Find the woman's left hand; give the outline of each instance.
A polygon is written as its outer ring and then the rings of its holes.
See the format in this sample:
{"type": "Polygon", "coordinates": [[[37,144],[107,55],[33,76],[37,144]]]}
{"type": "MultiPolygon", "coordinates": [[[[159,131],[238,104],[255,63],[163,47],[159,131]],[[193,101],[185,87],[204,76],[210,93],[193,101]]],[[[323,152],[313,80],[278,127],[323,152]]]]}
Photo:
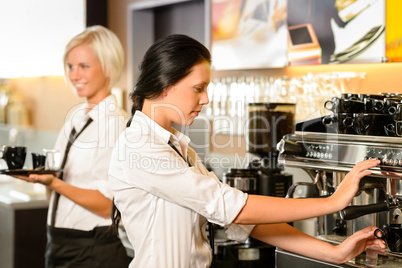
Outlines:
{"type": "Polygon", "coordinates": [[[355,257],[361,253],[368,248],[385,248],[385,244],[383,240],[375,238],[374,231],[378,228],[374,226],[371,226],[358,231],[351,236],[346,239],[343,243],[335,247],[337,252],[336,256],[342,257],[344,258],[336,262],[343,263],[355,257]]]}

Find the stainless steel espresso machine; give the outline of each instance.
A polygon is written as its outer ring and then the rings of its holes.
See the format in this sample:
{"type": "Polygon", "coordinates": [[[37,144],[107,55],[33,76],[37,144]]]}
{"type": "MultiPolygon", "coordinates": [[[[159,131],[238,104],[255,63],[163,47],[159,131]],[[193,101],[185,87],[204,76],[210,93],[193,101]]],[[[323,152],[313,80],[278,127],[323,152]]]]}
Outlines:
{"type": "MultiPolygon", "coordinates": [[[[402,141],[401,137],[361,135],[353,134],[341,134],[324,124],[326,118],[317,118],[296,124],[295,132],[284,136],[278,145],[279,155],[279,164],[289,167],[300,168],[310,175],[312,182],[308,184],[316,189],[310,197],[323,197],[331,195],[340,183],[347,172],[349,172],[356,163],[365,159],[376,158],[381,160],[381,164],[372,170],[372,174],[363,178],[360,183],[359,190],[349,207],[337,213],[320,217],[317,220],[316,237],[334,244],[340,243],[353,233],[368,226],[373,225],[380,227],[388,223],[401,223],[402,177],[402,141]]],[[[337,265],[321,262],[282,250],[277,248],[277,267],[379,267],[402,267],[402,254],[390,252],[389,250],[369,250],[348,263],[341,265],[337,265]]],[[[299,185],[293,185],[288,193],[289,197],[299,185]]]]}

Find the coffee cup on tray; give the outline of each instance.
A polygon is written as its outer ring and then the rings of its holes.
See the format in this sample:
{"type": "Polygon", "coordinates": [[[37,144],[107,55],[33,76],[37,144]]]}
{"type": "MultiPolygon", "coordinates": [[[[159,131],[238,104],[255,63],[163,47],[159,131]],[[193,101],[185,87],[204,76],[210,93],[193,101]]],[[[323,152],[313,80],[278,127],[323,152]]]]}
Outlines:
{"type": "Polygon", "coordinates": [[[23,168],[25,161],[27,148],[23,146],[8,146],[4,145],[0,151],[0,158],[4,159],[6,161],[7,165],[10,170],[23,168]]]}
{"type": "Polygon", "coordinates": [[[38,170],[46,168],[45,167],[46,159],[46,155],[38,153],[31,152],[32,160],[32,165],[34,170],[38,170]]]}

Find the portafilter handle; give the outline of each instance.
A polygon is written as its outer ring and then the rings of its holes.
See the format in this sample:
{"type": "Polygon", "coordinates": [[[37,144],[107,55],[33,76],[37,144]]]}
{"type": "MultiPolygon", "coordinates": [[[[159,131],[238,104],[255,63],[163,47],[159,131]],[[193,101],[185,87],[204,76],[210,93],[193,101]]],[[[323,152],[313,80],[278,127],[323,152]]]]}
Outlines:
{"type": "Polygon", "coordinates": [[[340,212],[340,216],[342,220],[352,220],[365,215],[373,213],[385,211],[389,211],[391,208],[397,206],[395,205],[390,205],[386,202],[382,203],[381,203],[366,205],[361,205],[349,206],[344,209],[340,212]]]}

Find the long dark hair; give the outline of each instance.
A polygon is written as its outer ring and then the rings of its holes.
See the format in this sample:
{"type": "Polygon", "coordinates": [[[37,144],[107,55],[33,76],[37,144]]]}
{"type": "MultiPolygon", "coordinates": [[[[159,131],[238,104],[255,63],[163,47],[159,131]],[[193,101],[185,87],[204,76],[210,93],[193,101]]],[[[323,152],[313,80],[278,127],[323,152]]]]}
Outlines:
{"type": "MultiPolygon", "coordinates": [[[[209,51],[206,47],[196,40],[188,36],[179,34],[173,34],[160,39],[149,48],[145,54],[139,67],[140,75],[134,88],[130,95],[132,102],[131,115],[134,116],[136,110],[142,110],[144,99],[153,99],[158,97],[163,91],[167,87],[176,83],[189,74],[193,66],[204,61],[211,63],[211,56],[209,51]]],[[[129,119],[128,127],[132,121],[129,119]]]]}
{"type": "MultiPolygon", "coordinates": [[[[126,126],[130,126],[131,120],[137,110],[142,110],[143,104],[145,99],[155,99],[162,93],[165,88],[176,83],[189,74],[193,66],[204,61],[211,63],[211,56],[209,51],[206,47],[196,40],[188,36],[179,34],[173,34],[160,39],[151,46],[145,54],[139,67],[140,75],[134,88],[130,95],[132,102],[131,117],[126,126]]],[[[117,232],[119,223],[121,219],[121,215],[113,199],[112,218],[112,229],[117,232]]]]}

